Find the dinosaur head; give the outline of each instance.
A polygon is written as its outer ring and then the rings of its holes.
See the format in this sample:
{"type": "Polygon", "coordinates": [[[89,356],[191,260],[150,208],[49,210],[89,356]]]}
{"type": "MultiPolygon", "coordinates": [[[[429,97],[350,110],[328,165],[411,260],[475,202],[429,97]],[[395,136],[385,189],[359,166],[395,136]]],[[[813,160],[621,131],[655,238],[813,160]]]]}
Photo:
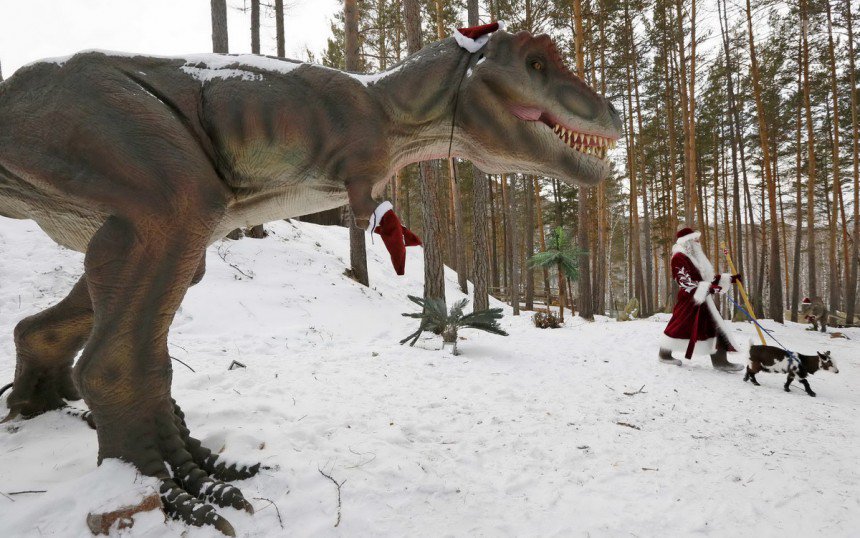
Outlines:
{"type": "Polygon", "coordinates": [[[474,161],[485,171],[490,173],[519,172],[555,177],[569,184],[594,184],[606,178],[610,168],[607,153],[621,136],[621,118],[612,105],[565,66],[554,44],[547,35],[532,36],[529,32],[510,33],[499,31],[492,35],[487,44],[473,56],[461,87],[457,118],[465,157],[474,161]]]}

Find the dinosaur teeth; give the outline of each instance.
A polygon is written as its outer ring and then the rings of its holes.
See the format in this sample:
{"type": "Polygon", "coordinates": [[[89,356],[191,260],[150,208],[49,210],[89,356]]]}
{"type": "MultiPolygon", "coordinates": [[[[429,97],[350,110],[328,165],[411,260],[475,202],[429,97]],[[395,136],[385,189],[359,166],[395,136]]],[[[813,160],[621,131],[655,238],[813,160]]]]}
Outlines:
{"type": "Polygon", "coordinates": [[[598,135],[585,134],[570,130],[559,124],[553,126],[553,132],[567,145],[576,151],[602,159],[606,158],[609,149],[613,149],[617,147],[617,141],[598,135]]]}

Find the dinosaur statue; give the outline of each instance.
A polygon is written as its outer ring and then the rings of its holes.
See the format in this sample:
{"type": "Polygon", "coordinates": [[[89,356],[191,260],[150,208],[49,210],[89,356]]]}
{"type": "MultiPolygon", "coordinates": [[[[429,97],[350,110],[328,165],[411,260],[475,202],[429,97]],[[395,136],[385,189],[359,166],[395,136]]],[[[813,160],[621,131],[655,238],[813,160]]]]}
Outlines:
{"type": "Polygon", "coordinates": [[[373,199],[396,170],[413,162],[449,156],[467,158],[489,173],[518,172],[555,177],[568,183],[594,184],[607,176],[610,166],[605,153],[621,135],[618,111],[566,68],[549,37],[499,31],[473,53],[452,37],[429,45],[382,75],[355,75],[316,65],[254,55],[209,55],[169,58],[91,51],[25,66],[0,85],[0,216],[34,220],[57,243],[85,254],[83,275],[65,299],[49,309],[26,318],[15,326],[16,368],[7,419],[35,416],[82,397],[91,411],[98,437],[99,459],[120,458],[159,480],[166,512],[193,525],[211,525],[230,536],[234,529],[211,504],[253,510],[238,489],[224,482],[253,476],[260,466],[238,468],[221,460],[190,435],[182,412],[171,396],[172,371],[167,346],[168,329],[187,289],[203,278],[206,247],[236,228],[351,204],[358,226],[366,226],[378,203],[373,199]]]}

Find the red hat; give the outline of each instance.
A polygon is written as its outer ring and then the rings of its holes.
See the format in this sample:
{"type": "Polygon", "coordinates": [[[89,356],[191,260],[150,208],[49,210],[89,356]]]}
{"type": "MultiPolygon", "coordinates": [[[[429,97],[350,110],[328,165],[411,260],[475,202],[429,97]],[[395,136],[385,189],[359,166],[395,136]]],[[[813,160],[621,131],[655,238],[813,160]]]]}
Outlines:
{"type": "Polygon", "coordinates": [[[454,34],[454,38],[461,47],[472,53],[476,52],[484,46],[490,38],[490,34],[505,27],[503,22],[493,22],[493,23],[472,27],[457,29],[454,34]]]}
{"type": "Polygon", "coordinates": [[[389,252],[395,271],[398,275],[403,275],[405,271],[405,255],[407,246],[417,246],[422,244],[418,237],[401,223],[394,211],[391,202],[385,200],[374,210],[368,232],[375,232],[381,236],[386,247],[389,252]]]}
{"type": "Polygon", "coordinates": [[[802,303],[809,304],[807,303],[811,303],[811,301],[809,297],[805,297],[802,301],[802,303]]]}
{"type": "Polygon", "coordinates": [[[676,234],[676,244],[685,243],[685,242],[697,239],[701,236],[701,233],[694,231],[692,228],[686,227],[679,230],[676,234]]]}

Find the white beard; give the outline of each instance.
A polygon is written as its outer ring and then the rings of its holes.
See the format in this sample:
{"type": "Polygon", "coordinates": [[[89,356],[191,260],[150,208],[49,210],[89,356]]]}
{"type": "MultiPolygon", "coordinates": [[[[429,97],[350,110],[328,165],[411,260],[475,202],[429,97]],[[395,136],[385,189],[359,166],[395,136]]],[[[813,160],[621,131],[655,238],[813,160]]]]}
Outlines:
{"type": "Polygon", "coordinates": [[[699,242],[690,240],[682,243],[676,243],[673,247],[673,253],[681,253],[687,256],[700,273],[703,281],[708,282],[712,282],[715,276],[714,268],[704,252],[699,242]]]}

